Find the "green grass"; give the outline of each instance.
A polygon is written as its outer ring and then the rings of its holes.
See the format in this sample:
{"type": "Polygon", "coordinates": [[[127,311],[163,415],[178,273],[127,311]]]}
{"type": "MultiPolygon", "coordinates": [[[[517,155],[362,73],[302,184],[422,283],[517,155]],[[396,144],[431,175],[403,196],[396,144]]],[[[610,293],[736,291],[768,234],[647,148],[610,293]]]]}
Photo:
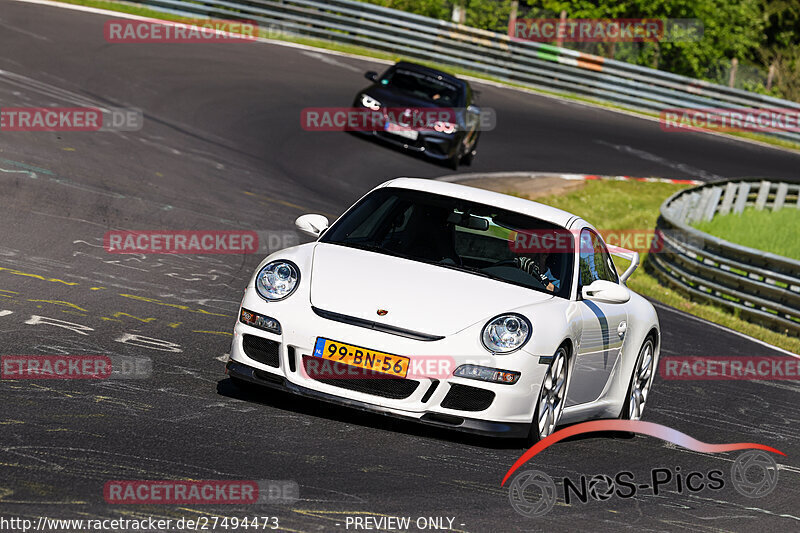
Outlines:
{"type": "MultiPolygon", "coordinates": [[[[526,84],[506,81],[485,73],[461,68],[430,61],[425,61],[355,45],[341,44],[329,40],[312,38],[286,33],[274,34],[262,29],[260,36],[322,49],[341,52],[365,57],[385,60],[394,62],[404,60],[418,63],[449,72],[455,75],[468,76],[498,83],[511,87],[519,88],[542,94],[549,95],[581,102],[608,109],[622,111],[658,119],[659,113],[650,112],[571,93],[544,89],[526,84]]],[[[151,18],[182,22],[187,22],[199,17],[184,17],[146,8],[135,4],[105,0],[54,0],[62,3],[85,6],[132,14],[151,18]]],[[[765,135],[755,132],[725,132],[724,135],[752,140],[795,151],[800,151],[800,143],[765,135]]]]}
{"type": "MultiPolygon", "coordinates": [[[[609,181],[588,181],[582,189],[562,195],[537,198],[536,201],[566,210],[582,217],[601,230],[609,229],[614,230],[630,229],[639,230],[653,230],[661,204],[669,195],[687,186],[664,183],[609,181]]],[[[741,319],[732,311],[716,305],[691,300],[682,293],[661,285],[656,278],[640,266],[628,281],[628,286],[640,294],[699,317],[743,333],[795,353],[800,353],[800,339],[784,335],[741,319]]],[[[796,218],[795,229],[789,240],[797,241],[800,234],[796,218]]],[[[615,258],[618,267],[622,272],[628,263],[615,258]]],[[[647,261],[646,254],[641,254],[641,265],[647,261]]]]}
{"type": "Polygon", "coordinates": [[[800,260],[800,210],[790,207],[774,212],[768,210],[758,211],[753,208],[747,208],[742,214],[732,214],[717,216],[712,220],[695,224],[697,229],[737,244],[769,252],[786,257],[800,260]]]}

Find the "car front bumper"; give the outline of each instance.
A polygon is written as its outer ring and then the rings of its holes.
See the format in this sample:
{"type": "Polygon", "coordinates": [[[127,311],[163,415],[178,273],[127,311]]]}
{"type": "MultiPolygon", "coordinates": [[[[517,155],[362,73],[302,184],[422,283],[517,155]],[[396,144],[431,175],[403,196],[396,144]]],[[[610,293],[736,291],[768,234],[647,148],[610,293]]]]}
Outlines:
{"type": "Polygon", "coordinates": [[[481,323],[455,334],[433,340],[414,339],[324,317],[311,309],[307,295],[296,294],[284,301],[266,302],[249,286],[242,302],[242,308],[280,321],[281,334],[265,331],[238,321],[234,329],[228,372],[236,378],[306,396],[431,424],[480,434],[516,437],[527,435],[546,366],[538,357],[521,350],[509,355],[493,357],[480,344],[481,323]],[[447,371],[418,372],[403,379],[316,379],[306,371],[306,360],[326,361],[311,355],[318,337],[410,358],[411,363],[447,360],[447,371]],[[522,373],[514,385],[475,380],[452,375],[453,369],[462,364],[476,364],[522,373]],[[253,349],[253,342],[269,350],[269,361],[253,349]],[[403,386],[402,394],[394,395],[396,386],[403,386]],[[392,389],[375,391],[375,387],[392,389]]]}
{"type": "Polygon", "coordinates": [[[383,131],[365,131],[361,133],[387,143],[438,161],[443,161],[452,158],[457,152],[460,140],[460,134],[455,134],[450,135],[429,133],[420,133],[417,139],[413,140],[397,135],[383,131]]]}
{"type": "Polygon", "coordinates": [[[324,401],[364,411],[376,413],[418,422],[428,425],[448,429],[452,429],[478,435],[516,439],[522,439],[527,437],[531,425],[520,423],[504,423],[433,413],[427,413],[417,417],[373,404],[325,393],[295,384],[275,374],[270,374],[236,361],[229,361],[226,366],[226,373],[231,377],[268,388],[282,391],[313,399],[324,401]]]}

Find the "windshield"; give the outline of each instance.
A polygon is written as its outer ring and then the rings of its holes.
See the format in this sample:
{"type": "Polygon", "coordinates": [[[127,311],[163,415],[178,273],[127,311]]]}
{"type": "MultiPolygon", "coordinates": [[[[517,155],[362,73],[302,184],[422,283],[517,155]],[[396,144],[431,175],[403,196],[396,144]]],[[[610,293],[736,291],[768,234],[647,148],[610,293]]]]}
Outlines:
{"type": "Polygon", "coordinates": [[[459,91],[456,86],[442,79],[429,75],[404,69],[391,69],[381,80],[381,85],[390,87],[419,99],[434,102],[443,107],[458,107],[459,91]]]}
{"type": "Polygon", "coordinates": [[[343,245],[427,263],[494,279],[569,299],[573,257],[572,253],[516,253],[514,244],[518,232],[565,232],[562,228],[539,219],[494,207],[459,199],[413,190],[387,187],[376,190],[365,197],[322,236],[321,242],[343,245]]]}

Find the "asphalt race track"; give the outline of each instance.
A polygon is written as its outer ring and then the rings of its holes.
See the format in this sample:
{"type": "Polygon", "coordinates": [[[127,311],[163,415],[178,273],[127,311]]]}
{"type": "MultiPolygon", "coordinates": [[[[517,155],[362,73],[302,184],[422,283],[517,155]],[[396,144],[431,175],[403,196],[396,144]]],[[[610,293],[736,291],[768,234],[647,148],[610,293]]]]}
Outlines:
{"type": "MultiPolygon", "coordinates": [[[[355,92],[366,85],[361,73],[384,65],[267,43],[169,44],[108,44],[102,36],[106,16],[40,5],[0,0],[0,103],[1,107],[93,105],[140,108],[145,126],[137,132],[0,132],[0,354],[100,354],[151,357],[155,373],[147,380],[0,380],[0,516],[31,518],[277,516],[284,531],[344,531],[347,516],[451,517],[460,531],[791,531],[800,525],[798,386],[792,382],[666,381],[658,377],[644,417],[710,443],[757,442],[783,450],[778,488],[766,498],[749,499],[727,486],[718,491],[643,491],[632,497],[558,505],[544,517],[528,519],[513,511],[500,479],[524,449],[273,393],[257,396],[240,392],[222,373],[242,289],[264,253],[248,255],[111,255],[102,248],[103,236],[109,229],[256,230],[269,237],[267,247],[297,242],[293,219],[310,211],[334,217],[372,186],[397,175],[432,177],[448,174],[447,169],[352,135],[303,131],[298,122],[302,107],[348,106],[355,92]],[[300,485],[300,500],[293,504],[268,506],[110,505],[103,500],[103,485],[111,479],[292,479],[300,485]]],[[[798,180],[800,155],[712,135],[665,133],[652,121],[507,89],[478,84],[482,104],[497,110],[497,129],[483,135],[475,163],[464,172],[524,170],[698,178],[757,176],[798,180]]],[[[528,466],[559,479],[631,471],[638,480],[649,480],[651,468],[728,474],[736,453],[698,454],[651,437],[601,435],[563,442],[547,449],[528,466]]],[[[775,350],[669,308],[658,307],[663,334],[662,355],[772,355],[775,350]]]]}

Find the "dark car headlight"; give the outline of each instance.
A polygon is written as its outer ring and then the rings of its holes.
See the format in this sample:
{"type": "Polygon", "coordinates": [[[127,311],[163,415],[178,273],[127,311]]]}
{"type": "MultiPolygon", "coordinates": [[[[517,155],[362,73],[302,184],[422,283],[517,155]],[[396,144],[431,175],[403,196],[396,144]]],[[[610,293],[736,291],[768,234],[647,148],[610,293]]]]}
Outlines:
{"type": "Polygon", "coordinates": [[[274,301],[281,300],[291,295],[296,289],[300,279],[300,272],[296,265],[290,261],[284,260],[277,260],[269,263],[260,270],[255,280],[255,286],[256,290],[261,297],[269,301],[274,301]]]}
{"type": "Polygon", "coordinates": [[[504,314],[491,319],[484,327],[481,336],[482,342],[485,348],[494,354],[504,354],[513,352],[521,348],[529,339],[532,332],[532,327],[528,319],[521,315],[517,314],[504,314]]]}
{"type": "Polygon", "coordinates": [[[366,94],[361,94],[360,99],[361,105],[365,107],[374,111],[380,110],[382,104],[378,100],[366,94]]]}

